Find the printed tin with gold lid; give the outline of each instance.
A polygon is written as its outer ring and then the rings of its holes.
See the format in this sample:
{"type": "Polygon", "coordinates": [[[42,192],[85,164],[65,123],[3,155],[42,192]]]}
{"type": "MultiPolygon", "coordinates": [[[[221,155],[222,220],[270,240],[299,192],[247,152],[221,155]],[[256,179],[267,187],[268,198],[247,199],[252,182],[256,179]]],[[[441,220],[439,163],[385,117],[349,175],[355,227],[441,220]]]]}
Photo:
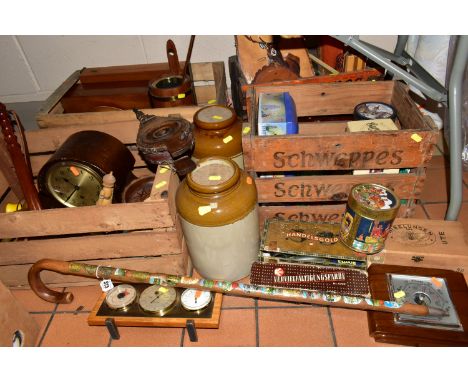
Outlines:
{"type": "Polygon", "coordinates": [[[399,198],[388,188],[378,184],[358,184],[353,187],[349,195],[345,213],[341,222],[340,237],[342,243],[356,251],[368,254],[373,254],[381,251],[384,247],[384,243],[393,222],[397,215],[400,204],[399,198]]]}

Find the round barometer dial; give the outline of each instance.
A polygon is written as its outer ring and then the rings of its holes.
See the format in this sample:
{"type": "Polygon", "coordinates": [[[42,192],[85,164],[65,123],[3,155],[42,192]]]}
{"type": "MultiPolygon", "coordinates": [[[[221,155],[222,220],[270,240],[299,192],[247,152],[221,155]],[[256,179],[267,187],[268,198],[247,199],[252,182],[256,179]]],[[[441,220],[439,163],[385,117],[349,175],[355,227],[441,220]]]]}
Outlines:
{"type": "Polygon", "coordinates": [[[171,287],[167,286],[162,286],[154,285],[145,289],[141,294],[139,300],[139,304],[142,309],[147,312],[161,316],[163,316],[173,308],[176,302],[177,298],[177,293],[175,289],[171,287]]]}
{"type": "Polygon", "coordinates": [[[212,294],[208,291],[203,291],[192,289],[186,289],[181,295],[181,304],[186,310],[193,311],[199,310],[204,308],[210,304],[212,298],[212,294]]]}
{"type": "Polygon", "coordinates": [[[112,309],[125,309],[135,301],[137,294],[136,289],[132,286],[128,284],[121,284],[116,286],[107,293],[106,298],[106,304],[112,309]]]}

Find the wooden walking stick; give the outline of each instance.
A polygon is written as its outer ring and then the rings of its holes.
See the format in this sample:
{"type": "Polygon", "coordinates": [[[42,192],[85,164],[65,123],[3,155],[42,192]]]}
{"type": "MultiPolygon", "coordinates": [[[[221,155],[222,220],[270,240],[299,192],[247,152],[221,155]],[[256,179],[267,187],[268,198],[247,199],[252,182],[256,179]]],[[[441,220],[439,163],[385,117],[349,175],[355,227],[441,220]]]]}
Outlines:
{"type": "Polygon", "coordinates": [[[40,271],[47,270],[66,275],[84,276],[89,278],[106,279],[129,283],[140,283],[203,290],[244,297],[256,297],[274,300],[280,300],[345,308],[416,315],[435,315],[440,316],[446,314],[442,310],[421,305],[391,301],[376,300],[359,297],[330,294],[307,290],[279,288],[253,285],[244,283],[202,279],[180,276],[160,274],[83,263],[69,262],[47,259],[42,259],[34,264],[29,271],[28,276],[29,283],[34,292],[41,298],[51,303],[71,303],[73,299],[72,293],[68,292],[63,293],[52,290],[45,286],[40,277],[40,271]]]}

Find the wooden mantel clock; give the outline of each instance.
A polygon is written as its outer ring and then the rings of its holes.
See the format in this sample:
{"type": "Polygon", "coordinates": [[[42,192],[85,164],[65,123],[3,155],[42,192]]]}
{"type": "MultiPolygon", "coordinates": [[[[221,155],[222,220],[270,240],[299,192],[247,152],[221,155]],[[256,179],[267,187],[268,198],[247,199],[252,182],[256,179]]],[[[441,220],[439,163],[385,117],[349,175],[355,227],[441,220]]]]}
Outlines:
{"type": "MultiPolygon", "coordinates": [[[[105,174],[112,172],[116,179],[115,187],[116,191],[122,190],[133,167],[135,160],[130,151],[116,138],[108,134],[97,131],[81,131],[72,135],[62,144],[41,169],[38,176],[38,183],[40,192],[52,198],[59,206],[74,207],[95,205],[102,187],[102,181],[105,174]]],[[[118,195],[119,191],[113,194],[118,195]]]]}

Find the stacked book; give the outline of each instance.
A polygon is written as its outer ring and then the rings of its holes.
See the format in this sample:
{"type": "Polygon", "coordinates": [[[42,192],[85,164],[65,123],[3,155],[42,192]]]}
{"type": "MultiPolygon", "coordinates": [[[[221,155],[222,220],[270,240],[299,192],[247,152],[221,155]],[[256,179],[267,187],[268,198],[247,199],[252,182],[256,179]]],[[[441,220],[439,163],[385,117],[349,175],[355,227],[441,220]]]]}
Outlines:
{"type": "Polygon", "coordinates": [[[250,278],[252,283],[267,286],[317,290],[321,292],[360,296],[369,296],[366,255],[353,251],[342,243],[339,238],[340,224],[302,222],[273,219],[268,219],[265,224],[258,261],[253,264],[250,278]]]}

